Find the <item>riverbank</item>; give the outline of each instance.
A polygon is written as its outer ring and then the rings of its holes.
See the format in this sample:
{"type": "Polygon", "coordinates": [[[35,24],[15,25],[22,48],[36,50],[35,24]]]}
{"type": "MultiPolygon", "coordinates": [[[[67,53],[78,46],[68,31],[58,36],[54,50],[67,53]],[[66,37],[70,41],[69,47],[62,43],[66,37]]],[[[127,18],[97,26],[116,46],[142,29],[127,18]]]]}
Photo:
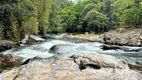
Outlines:
{"type": "MultiPolygon", "coordinates": [[[[85,34],[70,34],[66,33],[60,34],[53,36],[49,34],[43,37],[46,38],[61,39],[65,38],[74,39],[76,40],[76,43],[91,42],[100,42],[106,44],[113,45],[128,46],[140,46],[141,48],[142,44],[142,28],[117,28],[119,29],[109,31],[109,32],[104,33],[100,34],[90,34],[86,32],[85,34]]],[[[26,35],[25,34],[25,38],[23,40],[16,42],[15,42],[8,40],[0,40],[0,51],[4,51],[8,49],[10,49],[14,47],[23,46],[26,44],[28,45],[30,44],[34,44],[36,42],[40,42],[45,40],[39,36],[31,35],[32,36],[26,35]]]]}
{"type": "Polygon", "coordinates": [[[39,36],[35,35],[25,35],[25,37],[21,40],[17,41],[7,40],[0,40],[0,52],[5,51],[9,49],[20,47],[26,46],[29,45],[36,44],[38,42],[42,42],[46,39],[41,38],[41,36],[37,35],[39,36]]]}
{"type": "Polygon", "coordinates": [[[104,43],[109,44],[121,45],[134,46],[142,46],[142,28],[121,28],[107,32],[103,34],[103,39],[104,43]]]}
{"type": "Polygon", "coordinates": [[[108,32],[101,34],[87,34],[89,33],[85,34],[80,34],[74,35],[71,37],[69,38],[73,38],[75,39],[79,41],[77,42],[83,42],[87,41],[92,42],[99,42],[107,44],[115,45],[126,46],[142,46],[142,28],[119,28],[115,30],[112,30],[108,32]]]}

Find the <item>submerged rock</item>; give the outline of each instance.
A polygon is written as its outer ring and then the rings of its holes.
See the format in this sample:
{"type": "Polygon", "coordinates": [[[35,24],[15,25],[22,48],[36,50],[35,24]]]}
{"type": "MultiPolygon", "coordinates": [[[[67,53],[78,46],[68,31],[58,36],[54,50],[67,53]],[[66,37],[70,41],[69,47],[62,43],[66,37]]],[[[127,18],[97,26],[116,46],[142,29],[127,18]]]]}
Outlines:
{"type": "Polygon", "coordinates": [[[61,49],[64,47],[72,46],[69,44],[58,44],[60,45],[55,45],[50,48],[49,51],[50,53],[59,54],[61,53],[58,53],[60,50],[61,49]]]}
{"type": "Polygon", "coordinates": [[[73,55],[76,50],[77,49],[73,46],[75,45],[69,44],[60,44],[52,46],[49,50],[49,52],[53,54],[54,56],[55,57],[60,59],[61,58],[68,58],[73,55]]]}
{"type": "Polygon", "coordinates": [[[9,71],[6,71],[1,74],[0,75],[0,79],[3,80],[142,80],[142,75],[134,71],[130,70],[127,64],[123,61],[111,56],[102,54],[75,54],[77,55],[73,55],[70,59],[64,59],[55,61],[43,60],[35,60],[29,63],[18,68],[15,68],[9,71]]]}

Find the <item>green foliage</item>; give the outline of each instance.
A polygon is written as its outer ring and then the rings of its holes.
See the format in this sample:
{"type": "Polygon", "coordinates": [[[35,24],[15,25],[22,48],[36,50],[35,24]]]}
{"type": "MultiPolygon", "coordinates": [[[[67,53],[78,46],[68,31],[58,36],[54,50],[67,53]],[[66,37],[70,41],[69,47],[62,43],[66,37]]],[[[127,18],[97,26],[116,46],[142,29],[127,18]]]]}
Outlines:
{"type": "Polygon", "coordinates": [[[70,6],[60,10],[58,15],[61,17],[59,17],[61,21],[60,24],[59,22],[61,28],[63,32],[67,31],[68,32],[95,32],[99,33],[100,32],[104,32],[108,31],[112,29],[114,29],[120,25],[123,26],[133,26],[133,27],[137,26],[141,26],[142,24],[142,1],[140,0],[81,0],[78,3],[72,6],[70,6]]]}
{"type": "Polygon", "coordinates": [[[62,22],[61,18],[62,14],[59,14],[63,8],[65,8],[69,6],[72,6],[74,4],[70,1],[66,0],[53,0],[52,3],[52,12],[50,15],[49,23],[50,21],[48,31],[51,32],[63,32],[64,30],[65,29],[61,26],[64,24],[61,24],[61,20],[62,22]]]}
{"type": "Polygon", "coordinates": [[[52,10],[51,9],[51,0],[4,0],[0,1],[0,18],[1,30],[0,28],[1,33],[4,33],[0,36],[3,36],[3,38],[16,39],[21,39],[24,34],[37,34],[39,32],[43,34],[45,34],[46,30],[48,29],[49,23],[49,17],[52,10]]]}
{"type": "Polygon", "coordinates": [[[65,8],[58,10],[56,15],[58,15],[60,19],[58,20],[58,24],[60,24],[56,26],[57,29],[59,26],[62,31],[63,32],[87,32],[85,31],[92,32],[103,32],[107,31],[111,29],[114,29],[117,24],[117,19],[115,13],[114,7],[113,5],[115,1],[116,0],[83,0],[85,1],[80,1],[76,4],[71,6],[69,6],[65,8]]]}
{"type": "Polygon", "coordinates": [[[93,3],[89,3],[85,5],[82,12],[82,13],[83,18],[87,13],[88,12],[96,7],[97,6],[93,3]]]}
{"type": "Polygon", "coordinates": [[[116,7],[117,5],[117,15],[120,20],[121,25],[127,26],[131,26],[136,27],[134,26],[142,25],[141,22],[142,24],[142,15],[141,17],[142,13],[141,15],[142,11],[141,8],[142,10],[141,5],[142,1],[140,0],[117,0],[115,4],[116,7]]]}
{"type": "Polygon", "coordinates": [[[87,21],[88,23],[87,27],[88,25],[87,30],[88,31],[92,31],[101,32],[105,31],[106,27],[107,26],[109,22],[109,18],[105,15],[101,13],[94,9],[90,11],[89,11],[84,18],[84,21],[87,21]]]}
{"type": "Polygon", "coordinates": [[[73,8],[77,6],[71,6],[69,7],[68,7],[62,10],[59,14],[61,15],[61,20],[62,18],[61,23],[63,31],[66,31],[67,29],[71,29],[73,32],[76,28],[76,23],[78,18],[76,17],[80,14],[74,10],[76,8],[73,8]]]}
{"type": "Polygon", "coordinates": [[[45,32],[95,32],[97,33],[109,31],[109,30],[114,29],[119,26],[126,26],[133,27],[142,26],[142,0],[79,0],[76,4],[74,3],[70,0],[1,0],[0,3],[0,38],[19,39],[21,39],[24,34],[39,34],[43,35],[47,33],[45,32]]]}

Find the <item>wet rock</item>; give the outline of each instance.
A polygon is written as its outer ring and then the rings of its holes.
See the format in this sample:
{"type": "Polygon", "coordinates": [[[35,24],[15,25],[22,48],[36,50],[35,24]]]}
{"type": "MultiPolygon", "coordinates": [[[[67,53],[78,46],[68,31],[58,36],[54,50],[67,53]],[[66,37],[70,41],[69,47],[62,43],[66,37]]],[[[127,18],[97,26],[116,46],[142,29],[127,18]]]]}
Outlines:
{"type": "Polygon", "coordinates": [[[14,42],[6,40],[0,40],[0,51],[4,51],[12,48],[16,46],[14,42]]]}
{"type": "Polygon", "coordinates": [[[58,44],[60,45],[55,45],[50,48],[49,51],[51,53],[57,54],[61,54],[62,52],[59,51],[62,50],[64,52],[62,49],[64,49],[66,47],[67,48],[69,46],[73,46],[69,44],[58,44]]]}
{"type": "Polygon", "coordinates": [[[53,61],[59,60],[57,57],[53,56],[52,57],[46,58],[37,57],[26,59],[28,60],[23,61],[21,65],[25,65],[31,62],[36,61],[40,61],[44,60],[52,62],[53,61]]]}
{"type": "Polygon", "coordinates": [[[25,34],[24,40],[23,38],[22,40],[17,42],[17,45],[20,46],[25,46],[26,44],[30,45],[28,44],[34,44],[36,42],[42,42],[46,39],[44,39],[40,37],[35,35],[25,34]]]}
{"type": "Polygon", "coordinates": [[[122,49],[120,46],[114,45],[103,45],[101,46],[103,50],[113,50],[122,49]]]}
{"type": "Polygon", "coordinates": [[[137,62],[134,64],[129,63],[128,66],[129,64],[130,69],[132,69],[142,74],[142,62],[138,61],[140,62],[137,62]]]}
{"type": "Polygon", "coordinates": [[[132,64],[128,64],[130,68],[131,69],[136,71],[142,74],[142,65],[134,64],[136,65],[132,64]]]}
{"type": "Polygon", "coordinates": [[[21,65],[24,65],[29,63],[35,60],[43,60],[43,58],[37,57],[33,57],[35,58],[30,58],[24,61],[21,65]]]}
{"type": "Polygon", "coordinates": [[[122,61],[114,57],[108,55],[100,54],[75,54],[77,55],[73,55],[72,58],[68,59],[64,59],[55,61],[43,60],[36,60],[29,63],[18,68],[15,68],[9,71],[5,71],[0,74],[0,79],[3,80],[140,80],[142,79],[142,75],[136,72],[129,69],[127,64],[126,64],[122,61]],[[85,69],[80,69],[81,66],[85,67],[83,68],[85,69]],[[116,63],[118,64],[115,64],[116,63]]]}
{"type": "Polygon", "coordinates": [[[142,50],[142,48],[132,49],[128,48],[124,46],[114,45],[105,45],[107,44],[103,45],[100,47],[104,50],[122,50],[126,52],[141,52],[142,50]]]}
{"type": "Polygon", "coordinates": [[[22,65],[21,64],[22,58],[18,56],[13,56],[9,54],[7,55],[0,54],[0,71],[7,70],[8,69],[12,69],[14,67],[22,65]]]}
{"type": "Polygon", "coordinates": [[[74,54],[77,50],[80,50],[79,47],[76,47],[72,44],[60,44],[52,46],[49,50],[50,53],[54,55],[54,58],[62,59],[63,58],[68,58],[74,54]]]}

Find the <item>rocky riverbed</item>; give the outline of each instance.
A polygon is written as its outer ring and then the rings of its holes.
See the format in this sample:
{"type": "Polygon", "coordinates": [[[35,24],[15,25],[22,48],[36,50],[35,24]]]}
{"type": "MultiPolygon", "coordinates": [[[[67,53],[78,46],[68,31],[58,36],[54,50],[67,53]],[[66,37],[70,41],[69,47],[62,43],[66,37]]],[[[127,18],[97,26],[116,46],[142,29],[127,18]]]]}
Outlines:
{"type": "Polygon", "coordinates": [[[8,41],[7,41],[3,44],[1,44],[2,46],[1,50],[5,52],[0,52],[0,72],[2,72],[0,75],[0,80],[87,80],[122,80],[142,80],[141,74],[139,73],[142,73],[142,53],[142,47],[131,47],[134,46],[141,46],[141,30],[135,30],[128,32],[124,30],[117,30],[119,31],[114,30],[116,31],[112,31],[99,35],[91,34],[87,34],[89,33],[77,35],[71,34],[49,35],[44,36],[50,38],[55,38],[46,40],[35,36],[32,36],[32,38],[36,38],[35,42],[38,42],[39,39],[44,42],[37,44],[26,46],[22,46],[26,44],[31,40],[33,41],[33,39],[28,40],[26,36],[25,35],[25,39],[21,40],[23,41],[17,44],[24,47],[13,47],[13,45],[18,45],[12,42],[8,41]],[[7,49],[7,45],[9,50],[6,51],[3,50],[7,49]],[[131,46],[126,46],[126,45],[130,45],[131,46]],[[136,33],[134,32],[137,31],[136,33]],[[108,44],[103,44],[106,43],[108,44]]]}
{"type": "Polygon", "coordinates": [[[36,60],[29,62],[29,63],[17,68],[15,68],[9,71],[5,71],[1,74],[0,75],[0,79],[3,80],[141,80],[142,78],[142,74],[140,74],[134,71],[129,69],[128,64],[123,61],[111,56],[102,54],[91,54],[79,53],[81,54],[76,54],[72,56],[68,59],[62,59],[54,61],[44,60],[36,60]]]}

